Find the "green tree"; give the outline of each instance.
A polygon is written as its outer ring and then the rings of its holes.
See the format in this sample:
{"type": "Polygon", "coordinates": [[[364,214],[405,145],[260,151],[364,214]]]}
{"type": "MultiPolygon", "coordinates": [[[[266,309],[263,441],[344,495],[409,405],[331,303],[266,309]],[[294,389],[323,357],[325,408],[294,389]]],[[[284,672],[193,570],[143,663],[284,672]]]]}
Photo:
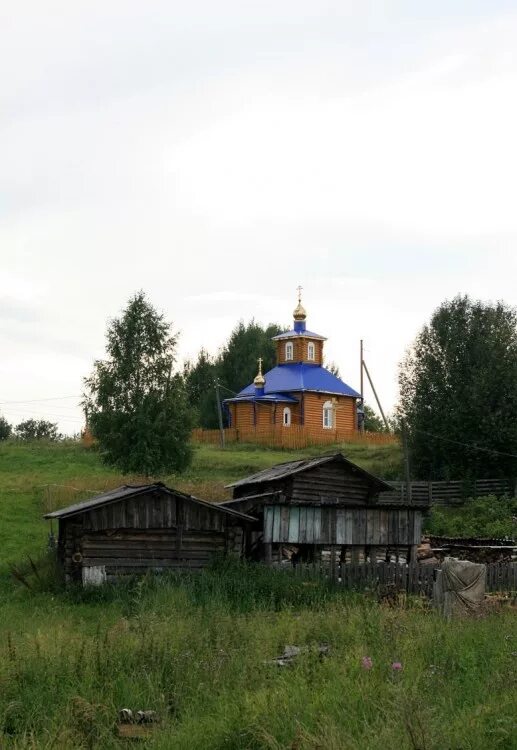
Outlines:
{"type": "Polygon", "coordinates": [[[406,425],[413,475],[421,479],[448,479],[517,476],[517,459],[505,454],[517,454],[517,311],[501,302],[490,304],[472,300],[466,296],[458,296],[454,300],[444,302],[434,313],[429,324],[425,325],[401,365],[399,374],[400,398],[397,413],[398,423],[406,425]]]}
{"type": "Polygon", "coordinates": [[[225,345],[215,358],[211,358],[204,349],[200,350],[196,363],[187,362],[185,366],[185,377],[189,394],[199,426],[212,429],[218,427],[217,404],[214,383],[218,380],[221,387],[221,399],[230,397],[252,382],[257,372],[257,358],[263,357],[263,373],[276,366],[276,347],[271,338],[283,331],[278,325],[270,324],[265,328],[252,320],[246,324],[241,320],[232,331],[225,345]]]}
{"type": "Polygon", "coordinates": [[[171,326],[148,302],[142,291],[130,299],[120,318],[110,321],[107,332],[106,359],[95,362],[91,376],[85,379],[84,407],[88,425],[98,443],[104,460],[125,472],[141,473],[149,476],[172,471],[182,471],[189,465],[191,458],[189,439],[191,428],[191,417],[184,378],[173,371],[177,338],[171,331],[171,326]]]}
{"type": "Polygon", "coordinates": [[[12,427],[10,423],[4,417],[0,416],[0,441],[7,440],[10,436],[12,432],[12,427]]]}
{"type": "Polygon", "coordinates": [[[15,428],[15,436],[19,439],[24,441],[43,440],[47,440],[54,441],[58,440],[62,437],[58,432],[58,428],[57,424],[44,420],[27,419],[18,424],[15,428]]]}
{"type": "Polygon", "coordinates": [[[276,345],[271,339],[283,331],[278,325],[270,324],[264,328],[252,319],[247,325],[240,321],[231,334],[216,362],[218,376],[221,383],[229,390],[237,393],[251,382],[257,373],[257,358],[262,356],[264,373],[276,366],[276,345]]]}
{"type": "Polygon", "coordinates": [[[364,406],[364,429],[369,432],[382,432],[386,431],[385,425],[382,419],[375,411],[372,407],[365,403],[364,406]]]}
{"type": "Polygon", "coordinates": [[[217,366],[215,360],[202,348],[195,363],[187,361],[184,367],[184,374],[189,400],[192,406],[194,425],[210,429],[218,428],[218,421],[216,397],[214,385],[217,377],[217,366]]]}

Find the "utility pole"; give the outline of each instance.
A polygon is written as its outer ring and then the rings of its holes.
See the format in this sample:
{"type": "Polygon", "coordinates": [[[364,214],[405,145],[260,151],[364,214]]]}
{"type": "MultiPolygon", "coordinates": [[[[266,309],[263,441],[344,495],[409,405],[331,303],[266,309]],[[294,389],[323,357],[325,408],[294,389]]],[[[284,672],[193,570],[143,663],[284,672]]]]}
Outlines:
{"type": "Polygon", "coordinates": [[[374,395],[380,412],[386,428],[389,432],[389,425],[378,396],[376,391],[372,380],[365,362],[363,361],[363,367],[366,374],[374,395]]]}
{"type": "Polygon", "coordinates": [[[221,448],[225,449],[225,437],[223,423],[222,411],[220,393],[219,382],[217,377],[214,382],[216,395],[219,426],[220,432],[221,448]]]}
{"type": "Polygon", "coordinates": [[[405,476],[406,484],[406,494],[407,502],[411,504],[412,496],[411,478],[410,467],[410,463],[408,446],[407,435],[407,430],[405,421],[401,424],[402,430],[402,436],[404,459],[405,476]]]}
{"type": "Polygon", "coordinates": [[[365,423],[364,405],[364,371],[363,367],[364,363],[363,350],[363,341],[361,338],[360,343],[360,394],[361,398],[360,399],[362,414],[362,418],[360,428],[360,430],[363,434],[365,430],[364,421],[365,423]]]}

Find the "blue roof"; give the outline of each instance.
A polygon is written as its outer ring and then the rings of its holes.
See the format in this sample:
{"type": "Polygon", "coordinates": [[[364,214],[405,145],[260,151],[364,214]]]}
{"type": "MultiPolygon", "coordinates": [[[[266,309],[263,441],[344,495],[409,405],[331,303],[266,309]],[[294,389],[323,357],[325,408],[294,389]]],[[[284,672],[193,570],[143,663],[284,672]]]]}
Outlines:
{"type": "Polygon", "coordinates": [[[229,398],[224,400],[225,403],[233,402],[250,401],[273,403],[275,402],[298,403],[298,399],[286,394],[278,393],[266,393],[263,395],[255,395],[255,387],[253,384],[252,388],[252,392],[244,394],[244,392],[242,392],[237,396],[233,398],[229,398]]]}
{"type": "Polygon", "coordinates": [[[277,335],[272,338],[273,341],[277,340],[290,339],[296,337],[306,337],[318,340],[323,340],[324,342],[327,338],[321,335],[304,329],[302,330],[296,330],[294,329],[277,335]]]}
{"type": "MultiPolygon", "coordinates": [[[[265,374],[265,395],[308,391],[312,391],[360,398],[360,394],[325,368],[321,366],[301,363],[279,365],[265,374]]],[[[255,384],[250,384],[239,393],[238,397],[255,395],[255,384]]]]}

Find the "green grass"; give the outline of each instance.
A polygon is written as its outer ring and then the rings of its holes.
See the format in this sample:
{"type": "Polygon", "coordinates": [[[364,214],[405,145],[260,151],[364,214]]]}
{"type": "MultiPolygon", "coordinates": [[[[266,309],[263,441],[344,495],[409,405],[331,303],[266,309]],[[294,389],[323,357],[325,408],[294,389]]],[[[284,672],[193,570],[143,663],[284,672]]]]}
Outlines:
{"type": "MultiPolygon", "coordinates": [[[[97,453],[72,443],[59,445],[0,444],[0,748],[116,749],[129,746],[113,734],[119,708],[157,710],[161,722],[153,737],[138,746],[166,750],[407,750],[512,750],[517,747],[517,630],[515,610],[508,609],[479,620],[446,623],[419,600],[409,600],[392,609],[379,605],[374,596],[343,591],[330,584],[294,578],[288,572],[222,562],[196,576],[147,577],[138,582],[91,591],[58,586],[48,559],[37,563],[38,575],[27,573],[28,588],[12,580],[5,563],[40,555],[45,546],[47,525],[40,519],[48,483],[98,490],[135,477],[121,477],[101,464],[97,453]],[[281,669],[268,662],[288,644],[308,647],[293,667],[281,669]],[[321,661],[315,648],[322,642],[330,644],[330,655],[321,661]],[[365,655],[374,661],[368,672],[360,664],[365,655]],[[391,670],[394,660],[404,664],[401,673],[391,670]]],[[[175,486],[222,499],[225,483],[295,455],[289,453],[240,447],[225,451],[205,445],[196,449],[194,463],[186,476],[161,478],[175,486]]],[[[370,470],[385,475],[396,471],[400,458],[395,448],[346,447],[349,456],[370,470]]],[[[66,501],[68,490],[55,489],[55,500],[66,501]]]]}
{"type": "Polygon", "coordinates": [[[380,606],[371,598],[295,579],[284,571],[273,572],[258,566],[224,565],[194,577],[147,579],[126,587],[62,593],[15,591],[0,611],[0,734],[3,748],[116,748],[126,746],[112,734],[119,708],[157,710],[161,726],[143,747],[184,750],[340,749],[385,750],[410,748],[475,750],[515,748],[517,700],[515,670],[517,634],[514,612],[467,622],[445,622],[416,601],[392,610],[380,606]],[[287,643],[308,647],[293,667],[282,669],[267,662],[281,653],[287,643]],[[321,660],[315,649],[322,642],[330,645],[330,655],[321,660]],[[372,658],[373,668],[368,672],[360,665],[364,655],[372,658]],[[390,664],[401,661],[403,670],[396,674],[390,664]]]}
{"type": "MultiPolygon", "coordinates": [[[[50,499],[52,507],[61,507],[88,496],[88,491],[102,491],[120,484],[146,481],[143,477],[123,476],[102,464],[98,452],[74,442],[25,444],[13,442],[0,443],[0,564],[16,561],[28,554],[40,554],[45,547],[48,524],[41,519],[50,499]]],[[[318,448],[295,452],[267,450],[254,446],[231,445],[225,451],[213,445],[195,446],[192,466],[181,476],[158,477],[172,486],[209,500],[223,500],[231,497],[224,486],[230,482],[279,462],[317,454],[318,448]]],[[[400,452],[397,446],[377,446],[347,445],[341,449],[353,460],[372,472],[385,476],[396,473],[400,464],[400,452]]]]}
{"type": "Polygon", "coordinates": [[[514,519],[517,519],[517,499],[502,497],[489,496],[468,500],[464,506],[457,508],[433,507],[426,521],[425,530],[431,534],[458,537],[517,538],[517,524],[514,519]]]}

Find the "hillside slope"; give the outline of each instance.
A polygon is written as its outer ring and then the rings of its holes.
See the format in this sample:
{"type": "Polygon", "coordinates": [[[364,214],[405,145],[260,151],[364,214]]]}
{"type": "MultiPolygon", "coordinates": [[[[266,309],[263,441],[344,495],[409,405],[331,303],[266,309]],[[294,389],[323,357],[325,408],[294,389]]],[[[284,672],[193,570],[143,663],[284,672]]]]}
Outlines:
{"type": "MultiPolygon", "coordinates": [[[[44,549],[49,528],[42,516],[45,511],[60,507],[121,484],[147,481],[142,477],[121,475],[103,464],[97,451],[73,442],[28,444],[9,442],[0,444],[0,564],[19,560],[28,554],[37,555],[44,549]]],[[[222,500],[229,497],[225,484],[277,463],[341,449],[349,458],[370,471],[386,478],[399,477],[401,460],[399,446],[382,446],[348,445],[331,449],[327,446],[320,449],[314,448],[296,452],[273,450],[252,446],[232,445],[223,450],[215,446],[204,445],[195,447],[192,467],[182,476],[168,476],[156,478],[174,487],[212,501],[222,500]]]]}

